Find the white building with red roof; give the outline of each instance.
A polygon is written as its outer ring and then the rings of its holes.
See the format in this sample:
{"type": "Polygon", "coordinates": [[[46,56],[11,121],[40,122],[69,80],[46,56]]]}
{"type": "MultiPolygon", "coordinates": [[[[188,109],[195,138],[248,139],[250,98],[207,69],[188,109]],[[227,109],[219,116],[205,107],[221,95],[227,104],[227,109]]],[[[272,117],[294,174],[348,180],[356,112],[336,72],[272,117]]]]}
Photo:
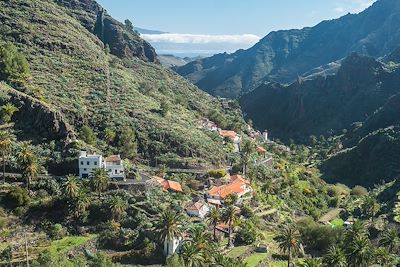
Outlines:
{"type": "Polygon", "coordinates": [[[207,204],[203,201],[198,201],[194,203],[191,203],[188,207],[187,205],[186,211],[188,215],[194,217],[198,217],[202,219],[207,215],[210,209],[209,208],[207,204]]]}

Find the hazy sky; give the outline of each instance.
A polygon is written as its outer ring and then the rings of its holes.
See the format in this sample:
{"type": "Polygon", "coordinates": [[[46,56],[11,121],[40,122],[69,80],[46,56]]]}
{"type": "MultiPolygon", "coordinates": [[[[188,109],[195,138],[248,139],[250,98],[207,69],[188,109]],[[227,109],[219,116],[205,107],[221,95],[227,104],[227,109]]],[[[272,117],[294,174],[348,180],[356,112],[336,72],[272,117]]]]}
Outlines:
{"type": "Polygon", "coordinates": [[[361,11],[372,4],[375,0],[96,0],[115,18],[121,21],[129,18],[135,26],[148,29],[168,32],[174,34],[167,36],[143,36],[157,48],[163,50],[168,50],[168,44],[196,44],[196,48],[189,49],[198,49],[204,47],[203,44],[210,44],[219,43],[218,47],[212,51],[208,45],[207,49],[212,53],[224,50],[230,52],[236,49],[249,47],[271,31],[294,28],[301,28],[307,26],[312,26],[323,20],[337,18],[348,13],[356,13],[361,11]],[[225,46],[222,44],[230,44],[225,46]]]}

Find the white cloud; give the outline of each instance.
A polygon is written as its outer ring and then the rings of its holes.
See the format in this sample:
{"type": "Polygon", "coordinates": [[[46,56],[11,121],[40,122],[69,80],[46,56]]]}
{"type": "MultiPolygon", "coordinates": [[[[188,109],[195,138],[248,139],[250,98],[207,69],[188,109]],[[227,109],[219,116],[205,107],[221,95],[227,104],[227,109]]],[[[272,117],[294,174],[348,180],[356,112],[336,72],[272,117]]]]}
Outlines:
{"type": "Polygon", "coordinates": [[[334,9],[335,13],[341,13],[345,12],[345,9],[342,7],[337,7],[335,8],[334,9]]]}
{"type": "Polygon", "coordinates": [[[219,43],[242,44],[253,44],[259,41],[260,37],[256,35],[251,34],[233,35],[216,35],[194,34],[185,34],[169,33],[164,34],[142,34],[141,36],[146,40],[153,43],[165,43],[188,44],[204,44],[219,43]]]}

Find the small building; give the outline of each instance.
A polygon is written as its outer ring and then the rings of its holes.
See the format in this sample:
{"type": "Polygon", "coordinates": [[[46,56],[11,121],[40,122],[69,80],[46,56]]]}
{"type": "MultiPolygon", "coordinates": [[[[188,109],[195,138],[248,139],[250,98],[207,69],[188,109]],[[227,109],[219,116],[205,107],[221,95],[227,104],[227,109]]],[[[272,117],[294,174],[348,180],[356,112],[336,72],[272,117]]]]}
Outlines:
{"type": "Polygon", "coordinates": [[[228,138],[233,142],[234,146],[234,152],[240,152],[240,148],[241,138],[235,131],[225,130],[220,130],[219,133],[222,138],[228,138]]]}
{"type": "Polygon", "coordinates": [[[256,148],[256,152],[257,152],[259,156],[265,157],[266,155],[266,151],[267,153],[266,149],[260,146],[256,148]]]}
{"type": "Polygon", "coordinates": [[[164,242],[164,248],[163,246],[164,251],[164,255],[168,257],[169,256],[173,255],[178,250],[181,245],[182,241],[182,239],[181,237],[177,238],[176,237],[169,240],[165,239],[164,242]]]}
{"type": "Polygon", "coordinates": [[[210,209],[206,203],[202,201],[197,201],[197,202],[190,204],[186,209],[186,211],[189,216],[198,217],[202,219],[207,215],[210,209]]]}
{"type": "Polygon", "coordinates": [[[124,167],[121,159],[120,155],[110,155],[112,156],[108,156],[105,160],[105,166],[109,175],[111,179],[116,180],[125,180],[126,178],[124,167]]]}
{"type": "Polygon", "coordinates": [[[207,193],[206,195],[207,199],[209,199],[218,200],[222,202],[225,199],[230,195],[234,194],[235,195],[240,199],[242,197],[246,194],[252,191],[252,189],[250,185],[250,182],[240,175],[233,175],[235,176],[231,176],[230,181],[228,184],[217,186],[212,187],[207,193]]]}
{"type": "Polygon", "coordinates": [[[153,176],[153,179],[152,179],[155,183],[160,185],[163,189],[165,191],[179,192],[183,192],[183,190],[181,184],[175,181],[167,180],[157,176],[153,176]]]}
{"type": "Polygon", "coordinates": [[[265,130],[262,134],[264,141],[267,142],[268,140],[268,131],[265,130]]]}
{"type": "Polygon", "coordinates": [[[85,151],[81,151],[79,157],[79,177],[82,178],[89,178],[90,174],[96,169],[99,168],[105,168],[102,155],[94,154],[89,154],[85,151]]]}

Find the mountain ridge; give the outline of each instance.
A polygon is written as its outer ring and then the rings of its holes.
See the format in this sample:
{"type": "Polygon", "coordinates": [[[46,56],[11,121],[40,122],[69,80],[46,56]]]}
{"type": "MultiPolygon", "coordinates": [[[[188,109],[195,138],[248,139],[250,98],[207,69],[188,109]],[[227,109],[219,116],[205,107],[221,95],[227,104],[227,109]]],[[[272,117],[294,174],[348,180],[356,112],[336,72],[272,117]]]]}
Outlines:
{"type": "Polygon", "coordinates": [[[266,80],[270,80],[282,83],[291,83],[300,75],[320,66],[342,59],[352,52],[357,52],[364,55],[379,57],[388,53],[396,47],[400,40],[400,27],[393,27],[400,24],[400,2],[392,0],[380,0],[359,14],[349,14],[334,20],[323,21],[315,26],[299,29],[271,32],[258,43],[248,50],[238,51],[232,54],[221,54],[208,58],[192,62],[185,66],[176,68],[177,72],[187,78],[205,91],[217,96],[235,98],[254,89],[266,80]]]}

